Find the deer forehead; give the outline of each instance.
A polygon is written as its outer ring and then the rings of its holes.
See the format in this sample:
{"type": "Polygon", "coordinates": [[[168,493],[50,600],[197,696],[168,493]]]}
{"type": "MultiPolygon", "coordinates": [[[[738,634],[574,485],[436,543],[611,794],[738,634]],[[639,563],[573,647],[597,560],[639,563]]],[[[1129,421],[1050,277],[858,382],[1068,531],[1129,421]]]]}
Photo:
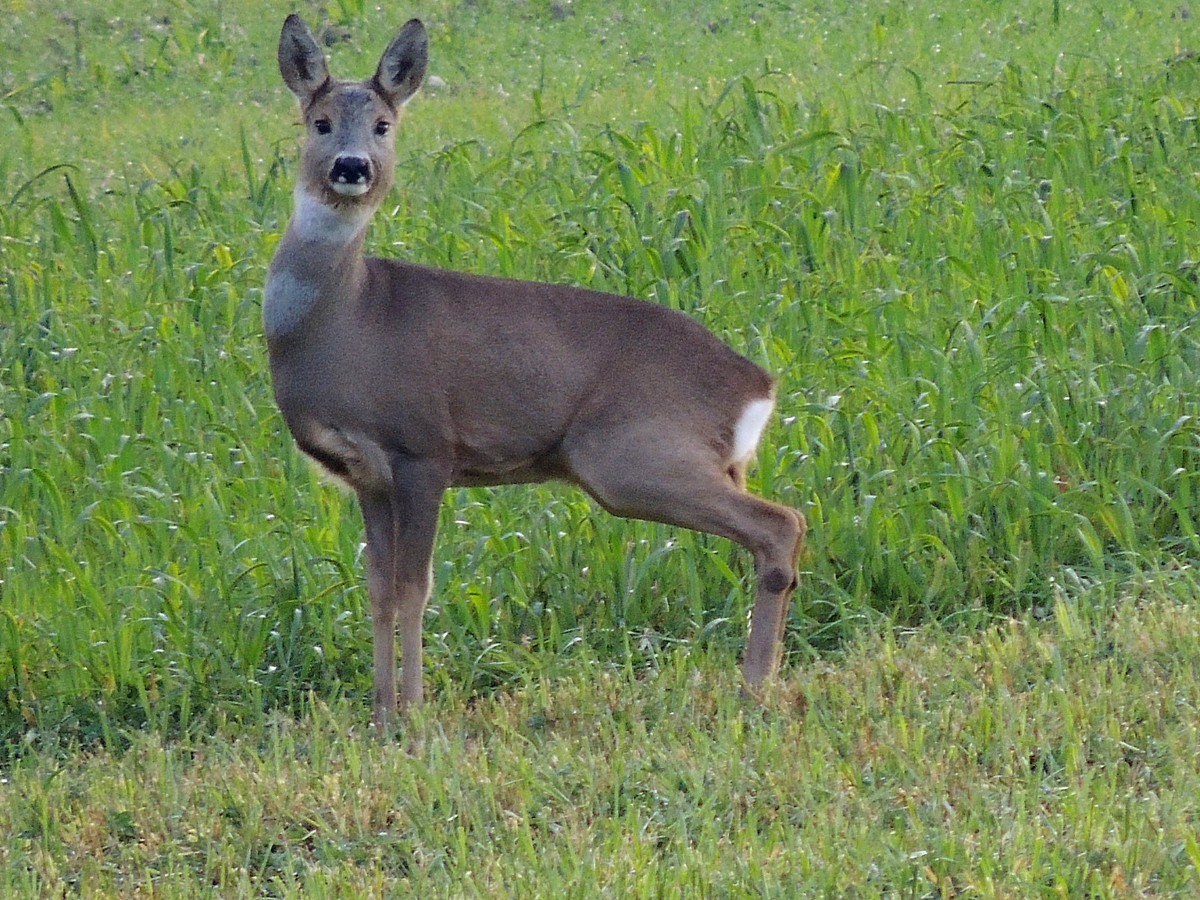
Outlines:
{"type": "Polygon", "coordinates": [[[381,118],[391,121],[395,119],[395,111],[378,92],[367,84],[349,82],[338,84],[315,99],[306,111],[306,117],[309,122],[322,118],[328,118],[336,125],[347,127],[372,125],[381,118]]]}

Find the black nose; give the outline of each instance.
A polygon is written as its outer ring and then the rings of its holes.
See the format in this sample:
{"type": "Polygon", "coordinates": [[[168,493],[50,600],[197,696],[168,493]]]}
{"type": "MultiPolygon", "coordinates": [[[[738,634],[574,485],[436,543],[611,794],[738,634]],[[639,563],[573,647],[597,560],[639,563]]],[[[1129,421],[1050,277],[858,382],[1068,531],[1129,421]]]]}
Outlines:
{"type": "Polygon", "coordinates": [[[353,156],[342,156],[337,158],[330,173],[331,181],[338,184],[366,184],[370,183],[371,169],[370,161],[367,157],[353,156]]]}

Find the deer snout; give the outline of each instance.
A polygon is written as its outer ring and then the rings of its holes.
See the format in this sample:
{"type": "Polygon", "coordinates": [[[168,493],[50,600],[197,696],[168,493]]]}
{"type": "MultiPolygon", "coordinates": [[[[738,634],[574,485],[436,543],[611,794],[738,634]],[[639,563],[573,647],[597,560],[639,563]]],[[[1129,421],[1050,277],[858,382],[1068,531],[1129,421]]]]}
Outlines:
{"type": "Polygon", "coordinates": [[[369,157],[347,154],[343,154],[336,159],[329,174],[330,185],[335,192],[347,196],[356,196],[364,194],[369,190],[372,180],[372,165],[369,157]]]}

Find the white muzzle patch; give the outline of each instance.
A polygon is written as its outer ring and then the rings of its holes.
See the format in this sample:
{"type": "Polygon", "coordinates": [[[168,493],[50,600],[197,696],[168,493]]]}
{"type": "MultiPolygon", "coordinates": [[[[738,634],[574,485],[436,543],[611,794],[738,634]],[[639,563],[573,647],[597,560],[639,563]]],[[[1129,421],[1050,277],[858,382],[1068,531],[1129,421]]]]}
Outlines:
{"type": "Polygon", "coordinates": [[[343,179],[339,181],[332,181],[330,185],[333,191],[338,194],[344,196],[360,196],[368,192],[370,188],[370,184],[366,181],[350,182],[343,179]]]}

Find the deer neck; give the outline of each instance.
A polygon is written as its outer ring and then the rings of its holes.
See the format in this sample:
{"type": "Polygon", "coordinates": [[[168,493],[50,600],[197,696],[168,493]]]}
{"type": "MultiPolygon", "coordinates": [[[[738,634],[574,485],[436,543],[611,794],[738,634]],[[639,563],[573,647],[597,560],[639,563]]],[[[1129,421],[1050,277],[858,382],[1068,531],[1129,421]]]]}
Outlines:
{"type": "Polygon", "coordinates": [[[366,278],[366,268],[362,251],[366,232],[374,207],[353,205],[334,206],[299,186],[296,190],[293,215],[271,262],[266,286],[263,310],[265,332],[270,343],[284,341],[309,332],[325,318],[333,315],[361,291],[366,278]]]}

